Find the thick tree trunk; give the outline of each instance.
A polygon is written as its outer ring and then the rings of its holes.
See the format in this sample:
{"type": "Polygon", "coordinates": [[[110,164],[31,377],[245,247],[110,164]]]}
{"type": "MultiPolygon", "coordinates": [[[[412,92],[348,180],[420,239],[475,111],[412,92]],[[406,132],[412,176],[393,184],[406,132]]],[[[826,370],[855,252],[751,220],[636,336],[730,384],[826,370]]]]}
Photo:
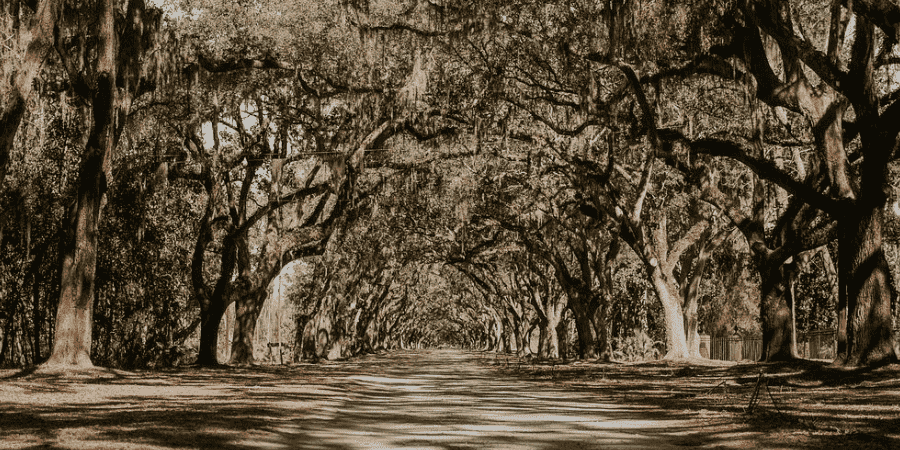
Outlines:
{"type": "Polygon", "coordinates": [[[51,366],[69,366],[88,367],[93,366],[90,357],[92,338],[92,318],[95,293],[96,264],[98,245],[98,227],[101,205],[101,182],[105,183],[102,166],[102,151],[96,148],[89,148],[89,152],[94,154],[87,157],[82,165],[79,194],[74,214],[71,218],[62,257],[60,300],[58,306],[54,342],[50,357],[44,365],[51,366]]]}
{"type": "Polygon", "coordinates": [[[543,358],[548,358],[550,353],[550,348],[549,341],[550,343],[549,334],[550,334],[548,325],[546,319],[539,322],[537,329],[538,335],[537,356],[543,358]]]}
{"type": "Polygon", "coordinates": [[[256,325],[262,310],[262,307],[267,297],[267,293],[265,289],[261,289],[262,293],[258,292],[247,296],[242,296],[236,300],[235,305],[236,318],[231,353],[230,364],[237,365],[249,365],[255,362],[253,351],[253,340],[255,335],[256,325]]]}
{"type": "Polygon", "coordinates": [[[667,352],[664,359],[670,360],[673,359],[686,358],[690,356],[685,333],[684,322],[684,316],[680,299],[675,293],[675,288],[668,283],[659,268],[650,266],[648,269],[651,273],[652,285],[663,306],[666,331],[667,347],[667,352]]]}
{"type": "Polygon", "coordinates": [[[519,323],[517,331],[517,356],[524,357],[531,354],[532,352],[530,336],[531,327],[530,323],[523,318],[519,323]]]}
{"type": "MultiPolygon", "coordinates": [[[[596,347],[598,350],[597,360],[600,362],[608,362],[612,360],[612,354],[608,316],[606,305],[610,304],[606,301],[602,301],[601,306],[596,309],[594,317],[594,326],[596,333],[596,347]]],[[[604,293],[604,297],[611,298],[607,297],[604,293]]]]}
{"type": "MultiPolygon", "coordinates": [[[[304,334],[304,359],[317,360],[324,357],[327,357],[333,346],[337,344],[334,330],[337,325],[333,323],[331,318],[334,307],[334,299],[330,295],[318,303],[315,313],[310,321],[304,334]]],[[[408,339],[407,346],[411,343],[412,339],[408,339]]]]}
{"type": "Polygon", "coordinates": [[[842,226],[839,251],[840,267],[848,267],[846,285],[847,291],[846,352],[842,359],[847,367],[874,366],[895,362],[897,358],[895,351],[892,330],[891,300],[893,295],[888,264],[882,246],[882,233],[883,211],[879,204],[848,218],[842,226]]]}
{"type": "Polygon", "coordinates": [[[205,246],[208,236],[202,236],[209,231],[203,229],[208,227],[212,201],[210,200],[205,218],[201,227],[201,235],[198,239],[192,264],[192,277],[196,295],[198,295],[201,306],[201,328],[198,359],[197,364],[204,366],[215,366],[219,364],[218,357],[218,340],[221,322],[231,302],[225,298],[225,291],[233,272],[236,250],[232,242],[226,242],[223,251],[221,272],[216,288],[209,294],[202,277],[202,256],[205,251],[205,246]]]}
{"type": "Polygon", "coordinates": [[[112,154],[116,144],[119,97],[116,85],[116,55],[118,48],[114,17],[114,6],[111,0],[106,0],[103,4],[99,33],[100,39],[97,86],[92,99],[93,125],[87,144],[79,176],[78,195],[73,213],[70,217],[62,257],[60,300],[58,306],[54,344],[46,366],[91,366],[92,310],[95,297],[95,285],[100,215],[106,189],[112,154]]]}
{"type": "Polygon", "coordinates": [[[317,340],[316,335],[315,316],[311,320],[307,321],[302,332],[302,342],[301,349],[302,347],[301,359],[306,360],[314,361],[318,359],[317,340]]]}
{"type": "Polygon", "coordinates": [[[780,264],[772,261],[761,261],[759,271],[761,278],[761,296],[760,313],[762,325],[762,337],[763,345],[761,359],[766,362],[787,361],[797,358],[797,353],[794,344],[794,332],[792,310],[792,298],[790,288],[795,272],[791,263],[780,264]]]}
{"type": "Polygon", "coordinates": [[[494,344],[492,350],[498,353],[503,353],[507,351],[507,349],[504,345],[504,328],[502,322],[499,318],[499,316],[495,316],[495,320],[493,326],[493,336],[494,344]]]}
{"type": "Polygon", "coordinates": [[[614,238],[610,244],[603,259],[597,259],[598,262],[602,261],[602,266],[599,266],[594,270],[600,282],[599,295],[599,303],[593,318],[597,342],[598,356],[598,361],[603,362],[610,362],[612,359],[612,351],[608,313],[613,301],[613,273],[612,269],[613,263],[619,253],[620,245],[620,239],[614,238]]]}
{"type": "Polygon", "coordinates": [[[692,357],[699,358],[701,357],[700,350],[699,327],[698,314],[698,307],[697,296],[690,299],[686,299],[684,324],[686,336],[686,343],[688,350],[688,354],[692,357]]]}
{"type": "MultiPolygon", "coordinates": [[[[876,35],[874,24],[864,18],[858,18],[849,74],[859,81],[860,95],[853,99],[853,107],[860,129],[861,151],[865,156],[859,169],[859,190],[850,213],[839,220],[839,264],[842,268],[841,274],[846,276],[846,352],[838,358],[848,367],[873,366],[896,362],[897,356],[892,330],[892,315],[891,306],[894,295],[882,241],[883,209],[888,189],[888,167],[896,146],[897,132],[896,118],[879,117],[879,105],[875,83],[876,35]]],[[[838,192],[838,198],[849,199],[853,186],[847,180],[832,180],[832,188],[838,192]]],[[[829,169],[837,168],[848,179],[851,173],[847,166],[840,167],[830,158],[829,169]]]]}
{"type": "MultiPolygon", "coordinates": [[[[147,38],[156,32],[158,24],[144,22],[144,3],[140,0],[129,1],[126,15],[117,28],[116,18],[117,4],[112,0],[101,0],[97,6],[97,43],[92,73],[88,77],[93,83],[91,103],[93,123],[88,139],[79,176],[77,197],[69,215],[65,240],[61,253],[61,283],[54,343],[47,365],[91,366],[92,311],[95,295],[96,262],[98,247],[98,229],[111,169],[112,158],[137,86],[136,75],[149,42],[147,38]],[[120,38],[126,47],[120,47],[120,38]]],[[[59,29],[58,20],[62,13],[62,1],[47,0],[39,2],[25,59],[15,76],[15,88],[18,92],[7,106],[16,110],[18,101],[28,101],[32,84],[49,52],[53,49],[59,29]]],[[[5,174],[9,148],[4,148],[13,139],[19,118],[4,109],[0,126],[5,134],[0,141],[0,184],[5,174]]],[[[73,56],[60,54],[65,59],[73,56]]]]}
{"type": "Polygon", "coordinates": [[[557,331],[557,327],[560,323],[561,319],[561,312],[556,308],[550,307],[547,316],[547,321],[542,333],[547,338],[547,348],[544,356],[553,359],[558,359],[560,356],[560,346],[559,337],[557,331]]]}
{"type": "Polygon", "coordinates": [[[512,319],[511,328],[511,339],[515,346],[515,353],[519,356],[524,356],[524,338],[523,334],[524,320],[516,315],[511,314],[512,319]]]}
{"type": "Polygon", "coordinates": [[[514,337],[515,333],[512,324],[506,321],[504,325],[504,329],[503,336],[505,351],[507,353],[513,353],[514,344],[514,337]]]}
{"type": "Polygon", "coordinates": [[[581,298],[574,301],[570,301],[570,304],[574,318],[579,341],[578,344],[578,356],[582,359],[595,359],[599,356],[597,344],[597,336],[593,325],[593,320],[597,310],[598,302],[585,301],[581,298]]]}
{"type": "Polygon", "coordinates": [[[699,253],[693,265],[692,273],[686,283],[682,291],[682,295],[684,303],[684,319],[686,339],[689,355],[696,358],[701,358],[700,348],[699,327],[698,312],[700,287],[700,283],[709,257],[710,247],[717,248],[717,244],[710,242],[707,235],[701,245],[699,253]]]}
{"type": "Polygon", "coordinates": [[[479,348],[483,351],[490,351],[495,347],[493,342],[494,340],[494,336],[491,329],[491,324],[485,323],[482,330],[481,337],[482,344],[479,348]]]}
{"type": "Polygon", "coordinates": [[[526,345],[528,348],[528,354],[536,354],[540,357],[542,355],[543,339],[543,335],[541,331],[541,320],[536,320],[530,324],[526,333],[526,345]],[[537,337],[538,341],[536,349],[532,344],[534,336],[536,330],[538,335],[537,337]]]}
{"type": "Polygon", "coordinates": [[[303,358],[304,348],[304,331],[309,321],[309,316],[305,315],[300,315],[295,317],[295,332],[293,350],[293,354],[294,362],[299,362],[303,358]]]}
{"type": "Polygon", "coordinates": [[[227,303],[222,299],[213,298],[209,305],[208,309],[201,311],[201,331],[197,363],[202,366],[214,366],[219,365],[218,356],[218,338],[220,325],[223,317],[228,308],[227,303]]]}
{"type": "Polygon", "coordinates": [[[571,343],[568,338],[568,322],[564,319],[560,321],[560,322],[555,329],[559,346],[558,357],[561,359],[566,359],[571,352],[571,343]]]}

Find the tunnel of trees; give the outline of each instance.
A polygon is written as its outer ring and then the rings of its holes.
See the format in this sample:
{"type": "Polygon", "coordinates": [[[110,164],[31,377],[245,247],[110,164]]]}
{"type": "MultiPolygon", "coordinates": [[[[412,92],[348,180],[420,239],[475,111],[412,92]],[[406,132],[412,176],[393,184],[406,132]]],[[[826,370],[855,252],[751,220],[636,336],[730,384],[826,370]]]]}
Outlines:
{"type": "Polygon", "coordinates": [[[836,330],[835,366],[874,366],[896,361],[894,326],[900,194],[897,163],[900,126],[900,7],[891,2],[727,1],[700,0],[686,4],[664,0],[501,2],[406,0],[247,1],[197,0],[10,0],[3,3],[0,55],[0,365],[59,367],[207,365],[332,359],[391,349],[450,346],[548,358],[621,359],[656,357],[676,360],[702,357],[700,335],[759,334],[764,361],[793,360],[800,331],[836,330]]]}

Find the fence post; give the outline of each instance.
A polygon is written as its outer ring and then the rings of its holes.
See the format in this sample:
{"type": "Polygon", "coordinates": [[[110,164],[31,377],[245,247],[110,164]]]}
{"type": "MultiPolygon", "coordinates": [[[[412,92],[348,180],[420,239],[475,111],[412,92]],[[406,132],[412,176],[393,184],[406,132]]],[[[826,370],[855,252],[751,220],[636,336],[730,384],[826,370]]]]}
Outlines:
{"type": "Polygon", "coordinates": [[[713,354],[711,346],[710,347],[711,341],[711,336],[707,335],[700,335],[700,353],[701,357],[709,359],[713,359],[713,354]]]}

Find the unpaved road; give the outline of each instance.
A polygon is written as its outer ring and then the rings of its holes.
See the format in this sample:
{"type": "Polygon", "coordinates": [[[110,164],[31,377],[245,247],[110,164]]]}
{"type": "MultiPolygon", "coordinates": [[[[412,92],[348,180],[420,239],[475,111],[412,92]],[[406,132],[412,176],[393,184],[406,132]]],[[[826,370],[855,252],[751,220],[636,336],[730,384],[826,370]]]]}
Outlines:
{"type": "Polygon", "coordinates": [[[679,417],[665,417],[613,404],[604,403],[603,399],[583,392],[569,390],[551,383],[501,377],[484,365],[481,358],[472,354],[444,351],[398,354],[387,361],[380,361],[373,374],[355,374],[342,378],[347,398],[337,406],[323,411],[319,418],[292,423],[280,428],[289,438],[280,442],[297,448],[396,449],[450,449],[473,448],[522,449],[637,448],[666,448],[679,439],[667,434],[692,425],[679,417]]]}
{"type": "Polygon", "coordinates": [[[425,351],[363,357],[349,361],[283,368],[219,369],[181,369],[169,372],[129,372],[99,371],[77,374],[12,376],[0,380],[0,448],[143,449],[486,449],[656,449],[694,447],[721,448],[815,448],[824,442],[750,430],[727,414],[691,409],[673,410],[614,400],[601,389],[589,389],[497,370],[495,357],[478,353],[451,351],[425,351]]]}

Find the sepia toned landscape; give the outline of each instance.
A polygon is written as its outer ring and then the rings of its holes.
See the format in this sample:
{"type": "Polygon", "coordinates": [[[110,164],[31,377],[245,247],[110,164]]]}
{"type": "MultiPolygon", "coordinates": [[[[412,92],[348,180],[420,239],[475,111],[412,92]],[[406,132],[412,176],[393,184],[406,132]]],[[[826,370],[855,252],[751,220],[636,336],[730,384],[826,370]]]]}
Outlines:
{"type": "Polygon", "coordinates": [[[0,448],[321,448],[900,448],[898,279],[900,262],[900,6],[896,0],[813,1],[803,0],[552,0],[5,0],[0,12],[0,448]]]}

